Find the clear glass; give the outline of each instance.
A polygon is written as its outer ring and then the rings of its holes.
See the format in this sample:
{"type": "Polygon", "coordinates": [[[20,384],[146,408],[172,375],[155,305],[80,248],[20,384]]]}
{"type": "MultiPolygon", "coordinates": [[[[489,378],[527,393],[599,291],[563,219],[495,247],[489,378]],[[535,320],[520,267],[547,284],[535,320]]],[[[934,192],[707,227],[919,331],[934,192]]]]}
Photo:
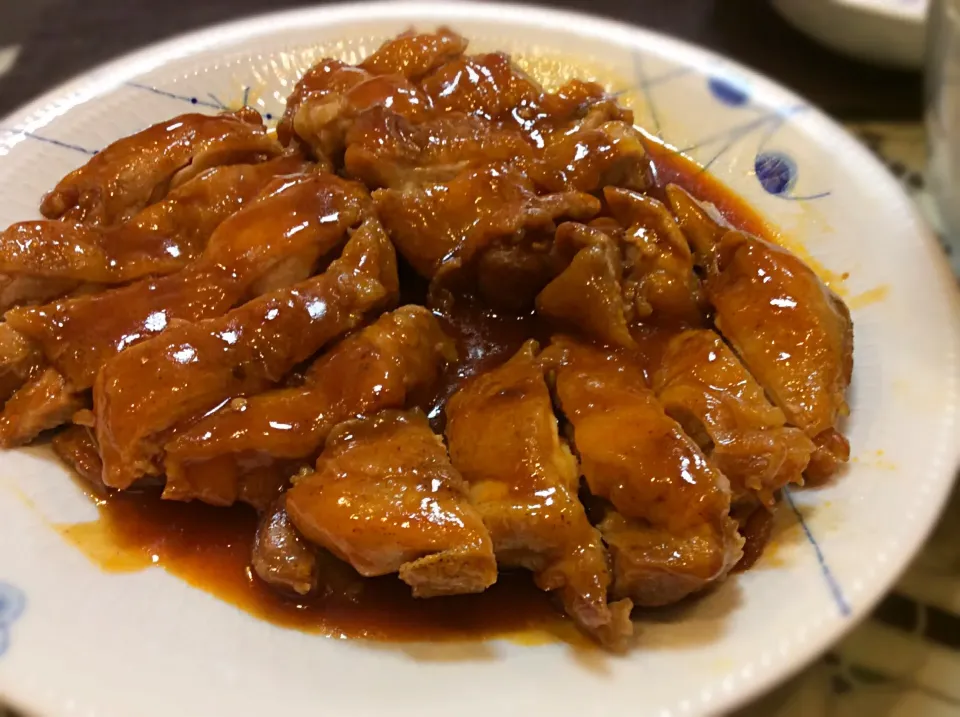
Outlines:
{"type": "Polygon", "coordinates": [[[928,23],[925,101],[929,151],[928,184],[937,204],[947,241],[955,252],[960,251],[960,0],[932,0],[929,11],[928,23]]]}

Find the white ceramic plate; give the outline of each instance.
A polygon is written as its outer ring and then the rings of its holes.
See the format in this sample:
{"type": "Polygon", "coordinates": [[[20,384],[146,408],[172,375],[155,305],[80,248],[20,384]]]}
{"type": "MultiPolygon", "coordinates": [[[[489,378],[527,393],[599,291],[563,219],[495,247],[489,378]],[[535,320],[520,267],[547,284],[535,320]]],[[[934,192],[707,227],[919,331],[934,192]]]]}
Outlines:
{"type": "Polygon", "coordinates": [[[886,66],[917,70],[923,65],[926,31],[926,15],[930,0],[773,0],[773,5],[790,23],[828,47],[857,59],[886,66]]]}
{"type": "Polygon", "coordinates": [[[928,532],[950,485],[957,462],[958,354],[960,320],[955,285],[933,239],[891,176],[836,124],[781,87],[721,57],[640,29],[578,15],[512,6],[407,3],[339,6],[262,17],[189,35],[116,61],[54,91],[0,123],[0,224],[35,215],[40,194],[95,149],[154,122],[191,109],[211,110],[247,99],[275,119],[299,73],[324,51],[355,59],[407,26],[451,25],[483,47],[549,58],[538,67],[576,64],[625,92],[643,126],[700,161],[827,268],[850,303],[856,324],[856,363],[849,430],[855,458],[843,479],[827,489],[795,492],[783,507],[776,545],[761,563],[687,609],[640,625],[640,645],[628,657],[585,656],[562,644],[525,645],[505,640],[461,645],[398,645],[339,640],[277,628],[240,611],[158,569],[129,574],[104,574],[61,538],[51,524],[92,519],[96,513],[44,448],[0,454],[0,696],[38,716],[146,717],[289,714],[366,715],[687,715],[721,711],[741,703],[797,669],[846,631],[888,588],[928,532]]]}

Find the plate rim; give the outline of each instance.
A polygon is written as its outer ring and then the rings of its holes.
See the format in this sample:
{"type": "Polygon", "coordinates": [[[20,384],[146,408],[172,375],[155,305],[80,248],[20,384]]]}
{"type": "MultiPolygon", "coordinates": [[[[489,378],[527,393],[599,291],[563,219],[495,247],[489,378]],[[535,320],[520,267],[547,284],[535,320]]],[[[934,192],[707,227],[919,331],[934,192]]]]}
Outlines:
{"type": "MultiPolygon", "coordinates": [[[[706,66],[719,63],[728,70],[755,81],[762,92],[779,94],[811,107],[807,117],[827,133],[818,132],[816,143],[823,145],[832,140],[845,144],[863,173],[868,173],[898,197],[911,223],[921,230],[920,243],[937,273],[930,277],[943,287],[943,308],[954,320],[952,355],[956,358],[960,332],[960,287],[928,224],[887,168],[831,116],[767,75],[719,53],[646,27],[584,12],[505,2],[443,2],[436,0],[378,0],[374,2],[338,2],[327,5],[268,12],[210,25],[144,46],[76,74],[1,118],[0,126],[15,136],[18,130],[31,131],[84,103],[96,100],[128,80],[160,68],[172,62],[252,38],[267,37],[292,28],[327,26],[349,21],[380,11],[380,19],[418,22],[435,15],[437,22],[475,19],[495,19],[506,24],[528,24],[567,29],[575,25],[578,32],[613,32],[634,37],[638,45],[673,49],[689,63],[706,66]]],[[[726,712],[749,703],[795,674],[861,622],[899,578],[936,525],[960,467],[960,442],[943,446],[942,467],[928,493],[924,514],[916,519],[901,544],[909,547],[887,562],[881,578],[875,580],[871,597],[854,606],[849,616],[832,616],[814,635],[796,643],[794,651],[755,671],[748,681],[737,678],[740,689],[722,692],[707,708],[710,713],[726,712]]],[[[960,374],[960,365],[952,376],[953,402],[944,408],[944,429],[957,428],[960,408],[956,390],[960,374]]],[[[4,686],[5,697],[15,706],[22,703],[4,686]]],[[[9,146],[9,137],[0,139],[0,146],[9,146]]]]}
{"type": "Polygon", "coordinates": [[[901,21],[912,26],[923,26],[926,22],[927,12],[931,3],[927,2],[927,7],[921,11],[903,6],[895,6],[887,4],[868,3],[846,0],[830,0],[832,3],[848,9],[877,17],[883,17],[890,20],[901,21]]]}

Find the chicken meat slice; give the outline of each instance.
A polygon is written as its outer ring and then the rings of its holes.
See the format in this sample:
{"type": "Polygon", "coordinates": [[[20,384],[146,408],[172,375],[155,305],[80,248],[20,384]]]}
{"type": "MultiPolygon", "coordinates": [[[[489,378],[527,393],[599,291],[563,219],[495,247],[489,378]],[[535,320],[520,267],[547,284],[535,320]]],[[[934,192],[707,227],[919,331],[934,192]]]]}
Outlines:
{"type": "Polygon", "coordinates": [[[252,549],[251,564],[258,577],[269,585],[282,591],[306,595],[317,589],[319,568],[316,549],[299,534],[286,511],[286,496],[282,494],[260,517],[252,549]]]}
{"type": "Polygon", "coordinates": [[[169,192],[163,200],[148,206],[127,222],[107,227],[55,220],[28,221],[12,225],[0,237],[0,284],[4,285],[0,312],[16,304],[56,298],[84,284],[112,285],[126,283],[149,275],[160,276],[178,271],[199,255],[219,224],[251,201],[276,177],[302,172],[306,167],[302,159],[294,157],[279,157],[263,163],[227,165],[210,169],[169,192]],[[12,284],[25,278],[30,280],[19,291],[12,284]]]}
{"type": "Polygon", "coordinates": [[[278,155],[282,148],[266,130],[259,113],[245,107],[241,112],[217,115],[185,114],[154,125],[142,131],[119,140],[99,152],[85,165],[67,175],[43,199],[40,210],[45,217],[102,226],[107,226],[128,220],[147,205],[163,199],[169,190],[206,169],[222,164],[254,162],[278,155]]]}
{"type": "Polygon", "coordinates": [[[576,460],[559,436],[551,400],[536,353],[537,345],[531,340],[504,364],[471,380],[451,397],[446,406],[446,433],[453,462],[468,484],[470,499],[490,532],[499,564],[504,567],[521,567],[532,571],[540,589],[558,592],[565,609],[579,626],[605,643],[616,645],[632,634],[631,601],[607,605],[607,592],[611,581],[607,555],[598,532],[592,527],[578,498],[579,476],[576,460]]]}
{"type": "Polygon", "coordinates": [[[715,323],[776,406],[782,410],[788,423],[803,430],[818,445],[813,460],[819,478],[836,470],[849,456],[848,442],[838,431],[838,421],[849,412],[845,395],[851,379],[853,363],[853,329],[849,311],[841,299],[825,285],[807,265],[787,250],[742,232],[733,231],[726,233],[715,249],[713,267],[706,281],[706,293],[715,310],[715,323]]]}
{"type": "Polygon", "coordinates": [[[310,147],[315,156],[324,158],[338,166],[342,162],[347,132],[360,114],[373,108],[384,107],[395,113],[416,122],[427,118],[430,108],[430,101],[416,85],[401,75],[372,75],[342,92],[313,93],[304,97],[293,117],[293,128],[300,141],[310,147]]]}
{"type": "MultiPolygon", "coordinates": [[[[711,291],[729,293],[725,310],[728,322],[734,322],[738,301],[745,301],[755,309],[769,301],[778,313],[793,316],[794,327],[778,333],[783,346],[775,352],[793,362],[778,368],[771,354],[764,357],[763,344],[769,337],[765,334],[745,343],[745,348],[752,356],[743,355],[735,337],[724,333],[776,405],[783,409],[789,423],[804,430],[816,445],[805,474],[808,480],[820,482],[834,475],[849,458],[849,443],[837,426],[840,417],[846,414],[845,392],[852,375],[853,331],[848,309],[837,295],[824,285],[811,269],[785,249],[734,230],[714,206],[697,200],[675,184],[666,187],[668,201],[694,251],[695,261],[706,273],[708,298],[717,308],[711,291]],[[752,280],[741,280],[739,293],[732,291],[730,277],[720,279],[733,255],[739,256],[742,269],[755,262],[757,272],[778,268],[774,275],[756,275],[752,280]],[[809,351],[802,344],[804,322],[819,328],[814,331],[809,351]],[[797,291],[804,300],[799,302],[793,297],[772,296],[779,287],[797,291]],[[803,387],[805,370],[810,370],[810,386],[803,387]],[[751,284],[761,291],[748,296],[747,289],[751,284]],[[815,394],[818,398],[815,402],[799,404],[815,394]],[[805,362],[795,373],[792,367],[805,362]],[[742,245],[746,247],[741,255],[738,248],[742,245]]],[[[749,325],[742,325],[738,333],[748,340],[749,325]]],[[[779,327],[772,323],[764,328],[774,330],[779,327]]],[[[724,322],[718,313],[717,326],[724,322]]]]}
{"type": "Polygon", "coordinates": [[[28,443],[44,431],[55,427],[70,420],[74,413],[84,407],[84,399],[55,369],[47,368],[40,374],[23,385],[8,399],[0,416],[0,447],[7,448],[28,443]]]}
{"type": "Polygon", "coordinates": [[[446,365],[457,358],[452,341],[443,332],[437,319],[422,306],[405,306],[384,315],[368,327],[342,340],[312,364],[301,386],[273,390],[247,398],[237,405],[227,404],[198,421],[166,446],[165,466],[167,477],[164,499],[195,500],[226,506],[241,498],[243,487],[263,480],[270,469],[287,479],[292,464],[305,459],[312,462],[332,429],[344,420],[390,408],[403,408],[415,396],[435,385],[446,365]]]}
{"type": "Polygon", "coordinates": [[[400,34],[384,43],[360,64],[361,68],[375,75],[386,75],[399,74],[410,80],[416,81],[446,63],[462,55],[468,45],[466,39],[445,26],[432,33],[417,33],[412,30],[400,34]]]}
{"type": "Polygon", "coordinates": [[[848,440],[839,430],[834,428],[822,432],[813,437],[815,448],[804,475],[808,484],[815,485],[821,484],[834,476],[850,458],[850,445],[848,440]]]}
{"type": "Polygon", "coordinates": [[[346,135],[344,162],[348,174],[362,179],[370,186],[396,188],[451,180],[459,171],[485,163],[508,161],[525,169],[540,188],[550,192],[573,190],[588,192],[599,191],[605,184],[616,183],[644,189],[650,184],[650,161],[643,147],[640,135],[624,121],[603,121],[603,118],[622,115],[614,102],[607,101],[598,103],[572,131],[558,132],[546,140],[538,134],[536,142],[512,122],[492,122],[475,113],[453,110],[439,112],[425,118],[398,113],[395,109],[379,105],[358,115],[346,135]]]}
{"type": "Polygon", "coordinates": [[[604,188],[604,197],[613,216],[625,229],[622,236],[625,265],[625,291],[633,306],[637,318],[647,323],[699,326],[705,322],[705,304],[699,280],[693,270],[693,257],[688,243],[673,217],[663,204],[650,196],[619,187],[604,188]]]}
{"type": "Polygon", "coordinates": [[[613,595],[649,607],[673,603],[722,579],[740,558],[742,542],[735,521],[730,518],[731,492],[727,479],[708,460],[675,420],[670,418],[645,384],[643,371],[627,359],[615,353],[558,336],[545,353],[544,361],[552,373],[556,398],[570,427],[581,470],[592,495],[610,505],[598,526],[613,559],[613,595]]]}
{"type": "Polygon", "coordinates": [[[493,162],[510,162],[517,165],[531,164],[536,151],[514,127],[492,124],[474,115],[450,112],[416,123],[391,109],[376,106],[359,114],[345,135],[344,168],[349,176],[362,180],[368,187],[400,189],[450,181],[466,169],[493,162]]]}
{"type": "Polygon", "coordinates": [[[489,120],[510,120],[523,122],[524,118],[518,114],[520,108],[527,108],[533,112],[544,94],[542,88],[514,64],[508,55],[500,52],[479,55],[461,56],[441,66],[421,80],[421,86],[438,111],[474,114],[489,120]]]}
{"type": "Polygon", "coordinates": [[[496,244],[482,252],[476,260],[472,269],[477,294],[482,303],[493,311],[517,316],[530,314],[535,307],[536,297],[562,270],[568,258],[559,255],[549,227],[542,230],[535,230],[525,234],[517,244],[496,244]]]}
{"type": "MultiPolygon", "coordinates": [[[[565,84],[556,93],[548,93],[503,53],[490,53],[478,55],[462,55],[441,66],[423,78],[420,85],[431,102],[435,114],[452,113],[470,114],[520,129],[533,146],[541,149],[547,145],[550,134],[567,132],[597,104],[609,102],[611,98],[599,84],[574,80],[565,84]]],[[[615,118],[632,123],[632,114],[628,111],[617,108],[615,118]]]]}
{"type": "Polygon", "coordinates": [[[52,447],[57,456],[77,474],[85,483],[88,489],[95,495],[99,497],[106,497],[109,491],[102,481],[102,463],[92,428],[84,425],[73,424],[58,432],[53,438],[51,442],[52,447]]]}
{"type": "Polygon", "coordinates": [[[331,59],[324,59],[306,72],[288,98],[285,113],[278,126],[278,136],[283,145],[296,145],[331,168],[340,164],[344,148],[345,135],[359,114],[376,107],[385,107],[396,113],[417,121],[426,117],[431,105],[430,99],[410,80],[401,74],[375,74],[364,69],[331,59]]]}
{"type": "Polygon", "coordinates": [[[573,129],[553,133],[540,153],[533,175],[539,184],[549,191],[574,190],[588,192],[597,192],[608,186],[616,186],[643,192],[652,186],[654,173],[651,160],[645,149],[643,136],[632,124],[632,115],[628,114],[626,119],[621,119],[623,112],[613,100],[599,101],[573,129]]]}
{"type": "Polygon", "coordinates": [[[676,420],[729,480],[736,501],[753,495],[770,508],[774,505],[776,491],[790,483],[803,484],[802,475],[815,448],[810,439],[799,429],[786,426],[786,419],[782,411],[769,402],[760,386],[721,338],[712,330],[688,330],[677,335],[668,342],[653,378],[652,388],[669,416],[676,420]]]}
{"type": "MultiPolygon", "coordinates": [[[[358,67],[326,57],[306,71],[288,97],[285,112],[277,127],[278,138],[284,146],[300,141],[294,126],[296,116],[307,98],[315,105],[319,105],[325,97],[337,98],[349,92],[355,85],[378,76],[386,76],[392,80],[399,78],[409,81],[416,81],[439,66],[459,56],[466,47],[466,41],[452,31],[442,28],[435,33],[420,34],[409,32],[387,41],[358,67]]],[[[389,84],[375,84],[364,93],[370,98],[370,90],[388,88],[389,84]]],[[[382,95],[379,102],[373,102],[369,105],[386,104],[388,95],[382,95]]],[[[414,85],[403,83],[405,89],[414,89],[414,85]]]]}
{"type": "Polygon", "coordinates": [[[470,504],[463,479],[451,464],[441,437],[433,433],[425,416],[418,412],[385,411],[373,416],[340,424],[329,436],[314,473],[297,479],[286,495],[286,510],[297,529],[309,540],[351,564],[361,575],[369,577],[395,573],[411,587],[415,598],[482,592],[496,581],[497,567],[490,536],[476,510],[470,504]]]}
{"type": "MultiPolygon", "coordinates": [[[[326,95],[338,95],[348,90],[355,85],[371,77],[371,73],[358,67],[330,58],[324,58],[306,71],[299,80],[287,98],[285,111],[277,126],[277,138],[284,147],[301,145],[294,127],[294,119],[306,98],[310,97],[315,101],[326,95]]],[[[325,158],[320,157],[321,161],[326,162],[325,158]]]]}
{"type": "Polygon", "coordinates": [[[703,269],[712,268],[714,250],[725,234],[733,228],[713,205],[696,199],[682,187],[674,184],[668,184],[665,191],[671,211],[692,250],[696,265],[703,269]]]}
{"type": "MultiPolygon", "coordinates": [[[[14,307],[41,304],[57,298],[79,294],[92,293],[104,287],[98,284],[86,284],[75,279],[37,276],[14,272],[0,274],[0,314],[14,307]]],[[[6,232],[25,234],[29,240],[45,231],[49,233],[53,231],[70,236],[86,235],[86,227],[78,224],[61,222],[54,220],[43,220],[39,222],[27,222],[20,226],[10,227],[6,232]],[[48,227],[42,226],[47,222],[54,226],[48,227]],[[63,225],[63,230],[56,225],[63,225]]],[[[16,243],[24,237],[12,237],[4,236],[0,241],[8,240],[16,243]]],[[[52,267],[50,273],[56,273],[57,269],[52,265],[45,265],[52,267]]],[[[6,244],[5,249],[14,249],[10,244],[6,244]]]]}
{"type": "Polygon", "coordinates": [[[569,221],[558,227],[555,238],[555,247],[561,254],[575,252],[568,266],[541,291],[535,300],[537,313],[560,325],[571,327],[591,338],[612,346],[636,347],[629,330],[629,321],[632,317],[632,305],[624,300],[623,273],[623,261],[617,241],[600,229],[569,221]]]}
{"type": "Polygon", "coordinates": [[[36,376],[42,369],[44,365],[44,359],[42,353],[36,345],[28,338],[14,329],[10,324],[3,322],[0,326],[0,404],[4,403],[18,389],[25,383],[36,376]]]}
{"type": "Polygon", "coordinates": [[[485,166],[464,171],[448,182],[420,188],[376,190],[373,195],[379,216],[397,248],[418,273],[428,278],[466,266],[478,255],[499,242],[517,243],[527,232],[553,231],[555,220],[562,218],[585,219],[597,214],[601,206],[593,196],[577,192],[567,192],[538,196],[531,180],[518,168],[508,163],[493,163],[485,166]]]}
{"type": "Polygon", "coordinates": [[[288,286],[309,276],[318,260],[342,243],[348,227],[358,224],[369,203],[366,192],[358,185],[327,174],[308,174],[277,179],[264,195],[220,224],[211,237],[202,256],[181,271],[158,279],[149,278],[98,294],[59,301],[43,306],[15,309],[6,313],[7,323],[39,347],[48,361],[78,390],[90,387],[104,362],[116,354],[167,329],[176,320],[194,321],[222,314],[241,301],[278,287],[288,286]]]}
{"type": "Polygon", "coordinates": [[[258,393],[279,382],[295,365],[305,360],[327,344],[395,304],[398,291],[396,258],[391,244],[376,219],[369,218],[356,230],[340,256],[325,272],[296,285],[261,296],[223,316],[194,323],[180,322],[156,337],[125,350],[103,365],[94,388],[97,436],[104,465],[104,482],[111,487],[125,488],[142,475],[161,472],[163,448],[174,429],[200,417],[232,398],[258,393]]]}

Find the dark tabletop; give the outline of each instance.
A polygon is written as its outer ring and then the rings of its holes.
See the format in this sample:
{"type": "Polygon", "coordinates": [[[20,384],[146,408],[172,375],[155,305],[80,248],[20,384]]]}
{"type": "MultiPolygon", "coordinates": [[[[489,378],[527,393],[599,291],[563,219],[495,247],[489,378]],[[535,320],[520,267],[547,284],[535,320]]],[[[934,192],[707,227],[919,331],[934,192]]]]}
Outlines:
{"type": "MultiPolygon", "coordinates": [[[[552,5],[584,10],[653,28],[710,47],[774,77],[842,120],[919,120],[921,115],[921,79],[919,74],[878,69],[850,60],[823,49],[791,28],[769,7],[767,0],[553,0],[552,5]]],[[[97,64],[142,45],[217,22],[280,8],[321,4],[311,0],[184,0],[0,0],[0,48],[17,44],[21,48],[13,68],[0,79],[0,117],[50,87],[97,64]]]]}

